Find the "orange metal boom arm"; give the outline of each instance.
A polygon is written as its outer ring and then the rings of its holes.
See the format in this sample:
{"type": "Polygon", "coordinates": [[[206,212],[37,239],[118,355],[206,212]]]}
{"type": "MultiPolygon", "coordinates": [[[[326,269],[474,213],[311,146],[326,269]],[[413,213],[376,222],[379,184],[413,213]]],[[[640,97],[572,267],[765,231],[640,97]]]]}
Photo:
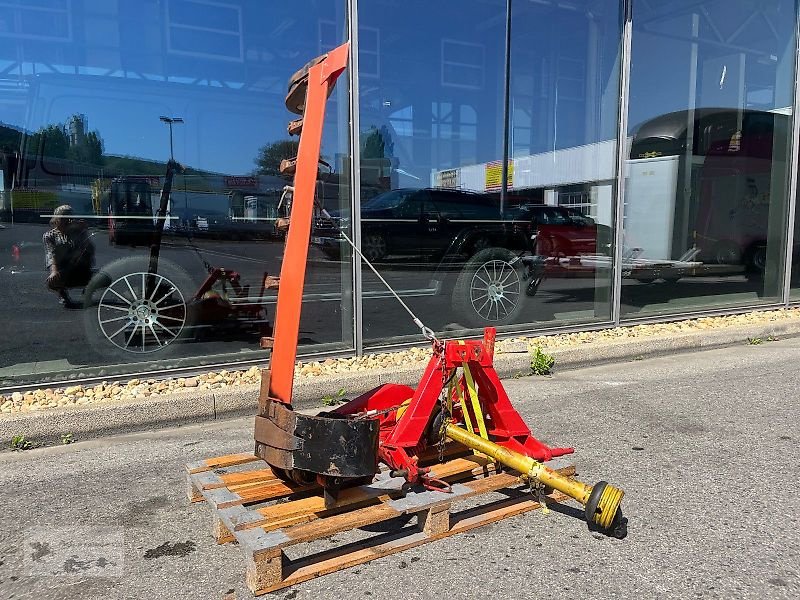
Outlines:
{"type": "Polygon", "coordinates": [[[309,69],[302,129],[297,158],[292,207],[280,277],[274,331],[274,346],[271,358],[269,398],[291,405],[295,362],[296,358],[303,293],[317,176],[326,101],[329,93],[339,76],[347,66],[349,43],[345,43],[327,54],[324,59],[309,69]]]}

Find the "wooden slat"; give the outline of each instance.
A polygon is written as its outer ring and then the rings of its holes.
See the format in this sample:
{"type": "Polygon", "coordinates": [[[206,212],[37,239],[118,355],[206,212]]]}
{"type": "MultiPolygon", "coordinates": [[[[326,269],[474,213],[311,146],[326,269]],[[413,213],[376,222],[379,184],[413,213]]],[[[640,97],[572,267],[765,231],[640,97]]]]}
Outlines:
{"type": "MultiPolygon", "coordinates": [[[[275,481],[277,478],[269,467],[265,469],[259,469],[251,471],[247,471],[220,475],[221,483],[222,487],[228,486],[229,487],[259,481],[263,482],[270,481],[275,481]]],[[[207,489],[204,485],[204,489],[207,489]]]]}
{"type": "MultiPolygon", "coordinates": [[[[281,582],[272,586],[254,591],[254,595],[260,595],[309,580],[323,575],[361,564],[476,528],[512,516],[540,508],[540,504],[529,496],[519,496],[475,508],[464,512],[461,518],[454,519],[455,524],[448,531],[434,535],[428,536],[414,529],[407,529],[379,536],[309,557],[298,559],[285,566],[285,577],[281,582]]],[[[563,495],[557,493],[549,497],[553,502],[564,499],[563,495]]]]}
{"type": "Polygon", "coordinates": [[[355,487],[341,490],[335,507],[331,509],[326,509],[324,498],[320,496],[311,496],[297,500],[257,509],[257,512],[261,514],[265,522],[284,519],[291,517],[305,515],[311,516],[326,512],[330,514],[334,511],[353,507],[370,501],[377,502],[384,498],[396,497],[403,494],[401,490],[389,490],[371,487],[355,487]]]}
{"type": "Polygon", "coordinates": [[[284,529],[284,533],[290,538],[282,547],[313,540],[324,538],[339,532],[354,529],[401,516],[401,512],[389,505],[381,503],[361,509],[348,511],[311,522],[297,525],[284,529]]]}
{"type": "Polygon", "coordinates": [[[318,484],[313,484],[305,486],[295,485],[289,485],[280,481],[275,481],[264,484],[245,486],[238,488],[232,490],[242,498],[242,504],[247,504],[271,500],[276,500],[294,494],[307,492],[319,488],[318,484]]]}
{"type": "Polygon", "coordinates": [[[193,466],[188,469],[189,473],[193,474],[210,470],[244,464],[260,460],[262,460],[252,453],[242,453],[238,454],[232,454],[208,459],[201,461],[202,466],[193,466]]]}
{"type": "MultiPolygon", "coordinates": [[[[269,523],[274,520],[279,520],[305,514],[309,516],[309,521],[318,518],[320,513],[332,514],[331,510],[326,510],[323,496],[310,496],[310,497],[267,507],[256,509],[263,517],[263,523],[269,523]]],[[[383,495],[387,499],[401,495],[401,491],[389,492],[381,489],[368,487],[358,487],[341,490],[335,509],[350,507],[378,499],[383,495]]],[[[441,465],[437,465],[434,471],[435,476],[445,480],[464,474],[471,477],[473,470],[482,470],[484,464],[489,461],[481,457],[471,456],[467,458],[455,459],[441,465]]],[[[260,525],[257,520],[245,526],[252,527],[260,525]]]]}

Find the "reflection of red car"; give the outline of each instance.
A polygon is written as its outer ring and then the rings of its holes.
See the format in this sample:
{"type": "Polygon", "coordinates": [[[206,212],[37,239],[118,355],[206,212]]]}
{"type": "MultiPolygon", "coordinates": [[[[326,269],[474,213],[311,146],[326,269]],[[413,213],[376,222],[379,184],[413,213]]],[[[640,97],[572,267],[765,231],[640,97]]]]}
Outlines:
{"type": "Polygon", "coordinates": [[[578,211],[562,207],[539,205],[523,205],[515,210],[514,221],[530,222],[530,234],[535,236],[535,254],[546,257],[567,257],[588,254],[609,254],[612,233],[608,226],[597,224],[589,217],[581,215],[578,211]]]}

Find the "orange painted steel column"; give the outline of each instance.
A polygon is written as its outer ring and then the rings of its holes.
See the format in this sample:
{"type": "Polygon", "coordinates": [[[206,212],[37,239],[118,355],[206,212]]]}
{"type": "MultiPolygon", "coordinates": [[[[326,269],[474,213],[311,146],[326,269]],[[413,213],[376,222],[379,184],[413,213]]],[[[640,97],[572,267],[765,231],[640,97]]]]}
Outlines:
{"type": "Polygon", "coordinates": [[[291,212],[280,276],[274,331],[274,346],[271,357],[269,394],[270,398],[291,405],[294,372],[297,350],[304,284],[315,194],[326,101],[330,90],[338,77],[347,66],[349,43],[345,43],[329,53],[324,60],[309,69],[307,92],[297,159],[291,212]]]}

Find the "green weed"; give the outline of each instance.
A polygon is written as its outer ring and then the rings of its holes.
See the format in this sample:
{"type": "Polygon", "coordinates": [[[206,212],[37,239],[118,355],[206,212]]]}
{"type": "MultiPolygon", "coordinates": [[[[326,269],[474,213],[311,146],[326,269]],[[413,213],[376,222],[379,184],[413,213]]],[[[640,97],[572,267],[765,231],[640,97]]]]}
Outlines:
{"type": "Polygon", "coordinates": [[[344,397],[347,391],[343,388],[341,388],[334,394],[328,394],[322,397],[322,404],[325,406],[334,406],[340,403],[344,402],[344,397]]]}
{"type": "Polygon", "coordinates": [[[535,375],[546,375],[550,374],[555,362],[554,357],[546,353],[538,346],[533,351],[530,365],[531,373],[535,375]]]}
{"type": "Polygon", "coordinates": [[[34,447],[33,443],[29,440],[23,435],[16,435],[12,437],[11,444],[11,449],[18,451],[22,451],[31,449],[34,447]]]}

